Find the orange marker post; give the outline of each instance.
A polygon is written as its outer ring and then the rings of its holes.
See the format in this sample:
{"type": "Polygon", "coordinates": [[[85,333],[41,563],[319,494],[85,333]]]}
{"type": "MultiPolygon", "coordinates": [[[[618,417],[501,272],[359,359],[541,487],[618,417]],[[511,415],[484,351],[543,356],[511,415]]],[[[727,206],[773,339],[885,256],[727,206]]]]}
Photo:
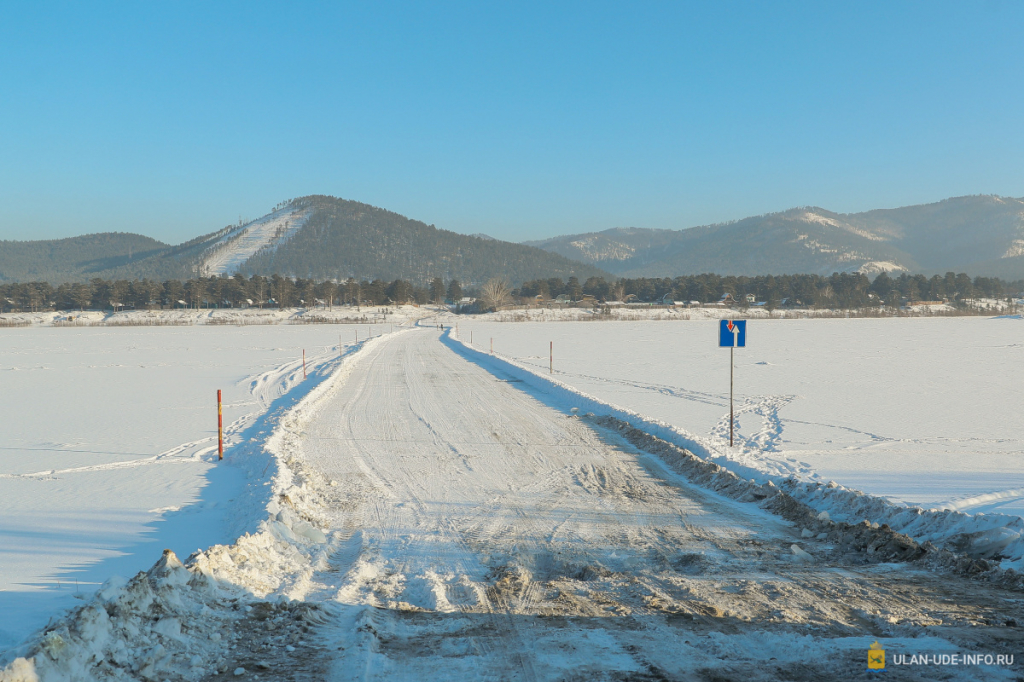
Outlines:
{"type": "Polygon", "coordinates": [[[218,448],[219,460],[223,459],[224,446],[223,443],[223,423],[222,400],[222,391],[218,389],[217,394],[218,422],[218,448]]]}

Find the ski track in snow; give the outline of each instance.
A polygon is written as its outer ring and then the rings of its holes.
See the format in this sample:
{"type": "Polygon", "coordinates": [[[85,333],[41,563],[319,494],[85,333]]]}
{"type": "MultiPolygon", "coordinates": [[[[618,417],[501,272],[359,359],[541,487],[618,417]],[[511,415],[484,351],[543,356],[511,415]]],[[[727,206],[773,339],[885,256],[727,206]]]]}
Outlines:
{"type": "MultiPolygon", "coordinates": [[[[194,449],[198,446],[217,439],[208,437],[180,445],[151,457],[101,464],[20,474],[0,474],[0,478],[11,479],[37,479],[50,478],[64,474],[91,472],[129,468],[161,464],[173,464],[188,463],[204,459],[206,455],[217,448],[209,447],[197,450],[188,456],[182,456],[183,453],[194,449]]],[[[63,452],[71,454],[84,451],[68,450],[57,450],[63,452]]]]}

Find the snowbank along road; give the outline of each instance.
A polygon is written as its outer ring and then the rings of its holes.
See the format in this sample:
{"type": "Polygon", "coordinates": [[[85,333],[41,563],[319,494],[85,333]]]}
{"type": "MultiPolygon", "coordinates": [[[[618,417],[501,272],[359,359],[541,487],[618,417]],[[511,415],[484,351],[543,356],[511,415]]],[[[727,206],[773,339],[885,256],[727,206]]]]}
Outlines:
{"type": "MultiPolygon", "coordinates": [[[[325,606],[316,635],[320,652],[309,670],[331,671],[332,679],[654,680],[669,679],[867,679],[867,649],[877,639],[893,653],[1020,653],[1021,594],[897,564],[870,564],[832,556],[827,546],[753,504],[739,503],[690,484],[653,455],[637,451],[613,432],[545,404],[545,395],[527,393],[508,377],[492,374],[450,351],[430,329],[398,335],[370,348],[300,437],[304,463],[333,481],[328,515],[339,549],[312,579],[317,588],[307,595],[325,606]]],[[[1016,679],[1021,667],[906,667],[887,671],[903,679],[1016,679]]]]}

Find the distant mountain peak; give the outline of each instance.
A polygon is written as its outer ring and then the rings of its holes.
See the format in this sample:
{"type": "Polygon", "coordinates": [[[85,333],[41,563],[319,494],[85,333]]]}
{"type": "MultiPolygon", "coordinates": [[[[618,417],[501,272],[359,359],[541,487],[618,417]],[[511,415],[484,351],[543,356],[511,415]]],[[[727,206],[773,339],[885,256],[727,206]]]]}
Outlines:
{"type": "Polygon", "coordinates": [[[850,272],[857,271],[874,274],[883,271],[943,272],[953,270],[1013,279],[1024,278],[1024,200],[992,195],[977,195],[952,198],[930,204],[842,215],[817,206],[805,206],[733,221],[678,230],[651,230],[643,228],[615,228],[598,232],[568,235],[529,243],[562,255],[597,265],[620,275],[660,277],[712,272],[737,275],[850,272]]]}
{"type": "Polygon", "coordinates": [[[533,247],[501,241],[487,236],[458,234],[370,205],[329,196],[316,195],[295,200],[287,208],[294,212],[266,217],[265,233],[274,233],[270,226],[276,222],[283,241],[267,242],[239,267],[241,274],[279,274],[322,279],[333,278],[402,279],[421,284],[438,276],[444,280],[457,279],[466,284],[481,284],[492,277],[505,277],[514,283],[542,277],[589,277],[609,274],[593,266],[582,263],[533,247]],[[301,221],[301,226],[286,236],[281,225],[301,221]]]}

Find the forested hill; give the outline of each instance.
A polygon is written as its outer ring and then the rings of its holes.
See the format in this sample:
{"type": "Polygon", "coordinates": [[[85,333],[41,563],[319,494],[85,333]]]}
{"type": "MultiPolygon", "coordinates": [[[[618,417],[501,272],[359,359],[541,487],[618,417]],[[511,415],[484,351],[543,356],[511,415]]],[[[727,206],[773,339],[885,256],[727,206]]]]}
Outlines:
{"type": "Polygon", "coordinates": [[[325,196],[310,196],[279,204],[275,211],[255,221],[226,227],[174,247],[138,234],[104,233],[59,240],[23,241],[0,241],[0,282],[44,281],[56,285],[67,282],[83,282],[98,278],[108,280],[184,280],[199,275],[281,275],[317,279],[405,280],[419,285],[438,277],[476,285],[494,277],[505,277],[513,284],[542,277],[585,278],[609,275],[597,266],[581,263],[535,247],[451,232],[366,204],[325,196]]]}
{"type": "Polygon", "coordinates": [[[56,240],[22,241],[0,241],[0,281],[47,281],[54,283],[69,281],[80,281],[97,276],[104,276],[114,271],[125,269],[130,270],[133,264],[137,264],[169,251],[173,247],[142,235],[127,233],[100,233],[56,240]]]}
{"type": "Polygon", "coordinates": [[[99,233],[57,240],[19,241],[0,241],[0,283],[39,281],[54,284],[89,281],[95,278],[110,280],[150,279],[162,281],[170,279],[185,280],[196,274],[204,252],[230,227],[217,232],[198,237],[177,246],[171,246],[142,235],[127,233],[99,233]]]}
{"type": "Polygon", "coordinates": [[[290,207],[306,215],[305,222],[286,242],[269,245],[256,252],[240,266],[238,271],[245,275],[268,275],[276,273],[306,278],[367,279],[425,281],[433,278],[456,279],[468,284],[481,283],[493,277],[503,276],[516,283],[543,277],[581,278],[608,275],[596,266],[588,265],[530,246],[450,232],[384,209],[353,201],[318,195],[293,200],[290,207]]]}

